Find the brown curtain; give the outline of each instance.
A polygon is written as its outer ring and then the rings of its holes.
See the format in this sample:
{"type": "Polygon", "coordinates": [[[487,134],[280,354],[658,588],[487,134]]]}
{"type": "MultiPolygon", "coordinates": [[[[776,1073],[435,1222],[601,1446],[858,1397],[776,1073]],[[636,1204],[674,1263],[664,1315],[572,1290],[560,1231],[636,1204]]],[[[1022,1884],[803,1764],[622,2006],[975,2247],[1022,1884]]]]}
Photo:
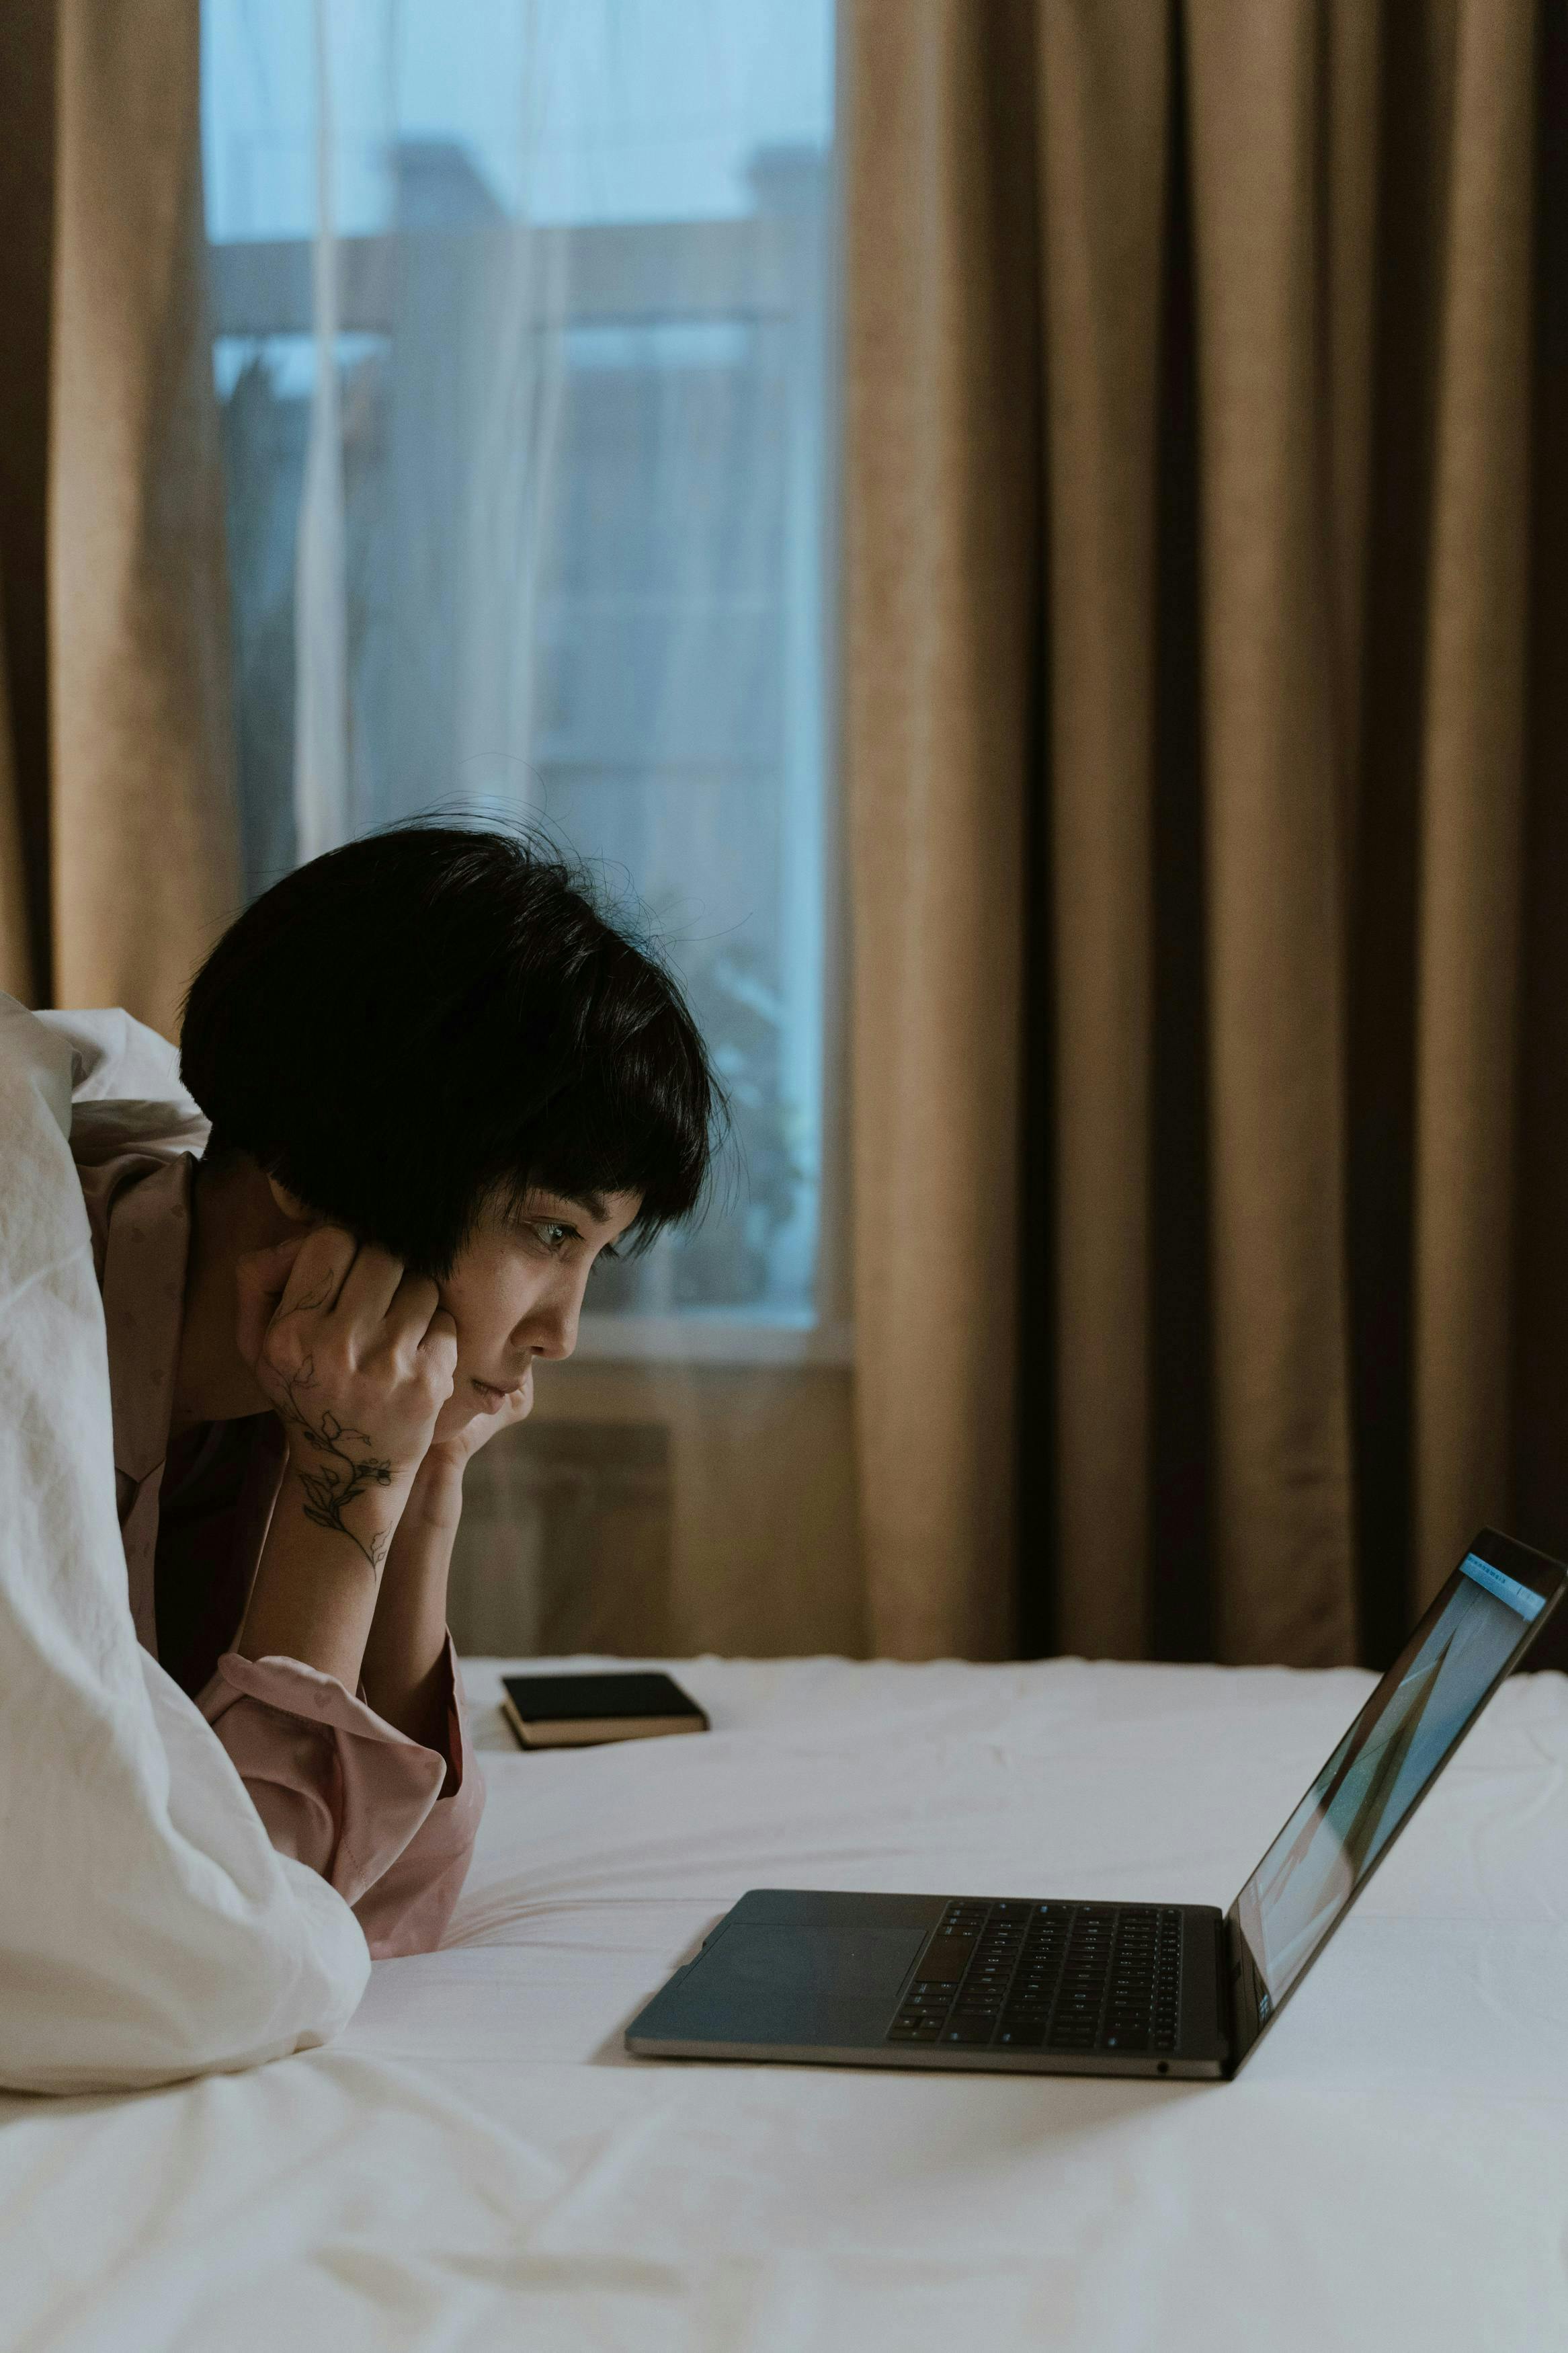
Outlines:
{"type": "Polygon", "coordinates": [[[199,0],[10,0],[0,15],[0,308],[6,322],[0,368],[0,985],[33,1003],[121,1004],[172,1035],[185,981],[239,901],[226,677],[227,620],[219,451],[205,319],[199,105],[199,0]]]}
{"type": "Polygon", "coordinates": [[[1315,1663],[1382,1656],[1483,1518],[1549,1545],[1568,1543],[1568,1071],[1565,351],[1568,301],[1568,9],[1549,0],[847,0],[847,765],[853,849],[858,1417],[873,1644],[896,1653],[1035,1648],[1315,1663]]]}

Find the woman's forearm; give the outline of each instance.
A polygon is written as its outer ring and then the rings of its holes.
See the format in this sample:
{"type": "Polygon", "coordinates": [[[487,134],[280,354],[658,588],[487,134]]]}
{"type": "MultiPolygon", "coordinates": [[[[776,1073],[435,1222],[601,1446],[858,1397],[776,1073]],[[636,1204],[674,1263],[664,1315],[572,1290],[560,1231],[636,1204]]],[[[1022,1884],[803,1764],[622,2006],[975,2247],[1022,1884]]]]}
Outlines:
{"type": "Polygon", "coordinates": [[[367,1529],[352,1535],[342,1525],[326,1525],[310,1514],[298,1475],[291,1465],[279,1496],[235,1647],[247,1659],[279,1656],[295,1659],[337,1678],[351,1693],[357,1688],[365,1644],[374,1617],[382,1575],[375,1559],[384,1548],[367,1529]]]}
{"type": "Polygon", "coordinates": [[[367,1701],[383,1718],[422,1745],[442,1751],[447,1747],[448,1688],[445,1665],[447,1577],[461,1507],[462,1471],[427,1462],[417,1475],[388,1555],[363,1650],[361,1672],[367,1701]]]}

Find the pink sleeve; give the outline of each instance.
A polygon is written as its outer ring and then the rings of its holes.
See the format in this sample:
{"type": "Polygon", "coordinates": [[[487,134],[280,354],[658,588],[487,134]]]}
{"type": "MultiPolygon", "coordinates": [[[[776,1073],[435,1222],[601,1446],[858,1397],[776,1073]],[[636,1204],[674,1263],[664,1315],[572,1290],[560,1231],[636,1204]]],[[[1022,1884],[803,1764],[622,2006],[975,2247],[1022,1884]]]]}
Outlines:
{"type": "Polygon", "coordinates": [[[395,1729],[331,1676],[284,1656],[250,1661],[233,1651],[224,1653],[198,1704],[229,1755],[276,1848],[318,1871],[354,1909],[374,1959],[436,1948],[466,1877],[484,1799],[483,1783],[470,1755],[456,1657],[447,1639],[448,1755],[426,1748],[395,1729]],[[449,1763],[458,1786],[441,1798],[449,1763]]]}

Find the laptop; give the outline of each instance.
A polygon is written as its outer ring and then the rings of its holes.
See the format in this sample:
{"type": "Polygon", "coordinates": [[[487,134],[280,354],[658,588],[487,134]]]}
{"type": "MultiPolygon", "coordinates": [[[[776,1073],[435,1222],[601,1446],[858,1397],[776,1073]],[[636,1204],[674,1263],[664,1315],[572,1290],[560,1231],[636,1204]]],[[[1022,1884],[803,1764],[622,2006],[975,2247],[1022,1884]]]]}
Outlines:
{"type": "Polygon", "coordinates": [[[1269,2029],[1501,1681],[1522,1659],[1568,1587],[1568,1568],[1489,1529],[1479,1534],[1225,1914],[1209,1905],[1030,1897],[943,1896],[763,1889],[746,1894],[626,2030],[626,2047],[637,2056],[1228,2080],[1269,2029]]]}

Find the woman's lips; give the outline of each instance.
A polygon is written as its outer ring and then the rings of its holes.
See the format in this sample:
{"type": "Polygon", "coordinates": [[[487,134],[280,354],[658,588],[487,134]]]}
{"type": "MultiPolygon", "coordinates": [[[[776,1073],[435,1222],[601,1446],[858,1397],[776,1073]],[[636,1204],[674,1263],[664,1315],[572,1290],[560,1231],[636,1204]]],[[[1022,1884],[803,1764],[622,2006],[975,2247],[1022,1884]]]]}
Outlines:
{"type": "Polygon", "coordinates": [[[498,1405],[512,1392],[484,1382],[471,1377],[471,1386],[483,1397],[493,1404],[498,1405]]]}

